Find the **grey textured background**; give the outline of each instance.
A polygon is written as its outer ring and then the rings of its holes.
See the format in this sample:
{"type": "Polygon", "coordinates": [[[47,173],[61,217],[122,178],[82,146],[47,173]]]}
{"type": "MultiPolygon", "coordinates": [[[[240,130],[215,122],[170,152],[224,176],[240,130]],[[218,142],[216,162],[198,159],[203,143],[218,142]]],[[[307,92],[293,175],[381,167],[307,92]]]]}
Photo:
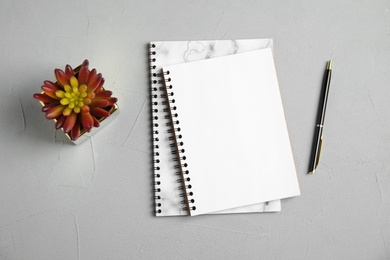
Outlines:
{"type": "Polygon", "coordinates": [[[0,259],[213,259],[217,258],[278,259],[390,259],[390,109],[390,2],[377,0],[319,1],[93,1],[22,1],[2,0],[0,4],[0,70],[1,80],[0,115],[0,259]],[[268,38],[275,39],[275,59],[302,195],[283,201],[281,213],[164,218],[155,218],[152,213],[153,207],[149,96],[146,43],[153,40],[194,40],[268,38]],[[82,145],[75,147],[67,143],[40,111],[40,106],[31,96],[39,90],[43,80],[54,79],[53,69],[68,63],[75,67],[86,59],[105,76],[107,86],[119,99],[120,113],[118,118],[82,145]],[[330,57],[334,62],[334,71],[328,106],[322,159],[317,173],[313,177],[306,174],[319,95],[325,63],[330,57]]]}

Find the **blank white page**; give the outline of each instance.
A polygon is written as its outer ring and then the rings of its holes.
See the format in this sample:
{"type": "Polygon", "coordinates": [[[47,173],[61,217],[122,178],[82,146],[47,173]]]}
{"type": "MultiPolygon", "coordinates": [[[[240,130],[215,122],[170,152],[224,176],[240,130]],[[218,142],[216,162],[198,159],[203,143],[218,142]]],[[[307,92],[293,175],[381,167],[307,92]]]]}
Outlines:
{"type": "Polygon", "coordinates": [[[180,131],[177,136],[181,135],[179,142],[183,142],[185,160],[181,160],[181,165],[188,164],[182,171],[190,171],[184,176],[191,179],[187,183],[187,193],[193,192],[189,199],[193,199],[191,215],[196,215],[300,195],[299,187],[282,104],[271,48],[183,64],[163,67],[165,80],[170,80],[166,85],[172,85],[170,100],[171,108],[176,107],[172,114],[179,114],[174,120],[179,122],[180,131]]]}

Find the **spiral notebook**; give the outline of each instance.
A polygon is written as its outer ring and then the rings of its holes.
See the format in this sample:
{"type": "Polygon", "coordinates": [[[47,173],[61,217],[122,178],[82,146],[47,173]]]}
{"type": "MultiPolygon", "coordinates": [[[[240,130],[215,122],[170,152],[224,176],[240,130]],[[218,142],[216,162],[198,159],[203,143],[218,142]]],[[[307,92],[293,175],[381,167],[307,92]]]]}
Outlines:
{"type": "Polygon", "coordinates": [[[174,131],[174,142],[177,150],[183,152],[177,155],[187,203],[187,208],[192,216],[273,200],[286,198],[300,195],[299,187],[282,104],[271,48],[200,61],[163,67],[171,124],[180,131],[174,131]]]}
{"type": "MultiPolygon", "coordinates": [[[[149,47],[150,59],[150,70],[153,124],[154,169],[155,211],[157,216],[167,216],[188,215],[186,208],[186,204],[178,162],[174,160],[176,157],[176,148],[171,146],[173,142],[173,135],[171,127],[169,123],[167,105],[162,103],[165,101],[161,70],[163,66],[186,63],[250,51],[261,49],[268,47],[273,47],[273,43],[272,39],[251,39],[249,40],[228,40],[206,41],[165,41],[151,42],[149,47]]],[[[232,213],[269,212],[280,211],[281,207],[280,199],[263,203],[229,209],[215,213],[219,214],[232,213]]]]}

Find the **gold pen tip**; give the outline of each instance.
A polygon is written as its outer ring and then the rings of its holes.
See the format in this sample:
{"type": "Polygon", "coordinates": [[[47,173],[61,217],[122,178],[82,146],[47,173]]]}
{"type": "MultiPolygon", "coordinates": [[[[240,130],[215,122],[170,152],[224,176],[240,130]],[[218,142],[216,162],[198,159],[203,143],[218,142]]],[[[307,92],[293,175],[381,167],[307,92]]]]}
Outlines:
{"type": "Polygon", "coordinates": [[[329,60],[327,63],[327,70],[332,70],[332,60],[329,60]]]}
{"type": "Polygon", "coordinates": [[[315,173],[316,169],[312,169],[314,170],[308,173],[309,175],[310,173],[310,175],[315,173]]]}

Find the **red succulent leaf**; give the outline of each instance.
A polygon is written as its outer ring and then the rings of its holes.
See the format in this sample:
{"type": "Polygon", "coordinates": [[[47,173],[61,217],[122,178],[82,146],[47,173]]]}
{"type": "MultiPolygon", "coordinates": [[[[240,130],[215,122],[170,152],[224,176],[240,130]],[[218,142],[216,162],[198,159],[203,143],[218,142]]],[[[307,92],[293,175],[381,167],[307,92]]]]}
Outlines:
{"type": "Polygon", "coordinates": [[[90,104],[91,107],[107,107],[109,104],[110,103],[106,100],[93,99],[90,104]]]}
{"type": "Polygon", "coordinates": [[[55,75],[57,80],[59,84],[63,86],[68,85],[69,85],[69,79],[68,75],[64,74],[66,73],[64,72],[60,69],[55,69],[55,75]]]}
{"type": "Polygon", "coordinates": [[[57,102],[49,103],[45,104],[42,108],[41,110],[42,112],[46,112],[51,108],[60,104],[58,101],[57,102]]]}
{"type": "Polygon", "coordinates": [[[94,125],[94,121],[92,115],[88,112],[83,112],[83,110],[80,114],[81,120],[81,124],[85,130],[85,131],[89,132],[93,126],[94,125]]]}
{"type": "Polygon", "coordinates": [[[81,111],[86,113],[87,112],[91,111],[90,110],[90,107],[87,105],[83,105],[85,106],[81,107],[81,111]]]}
{"type": "Polygon", "coordinates": [[[46,80],[45,82],[44,80],[44,85],[48,87],[49,88],[59,90],[63,89],[59,86],[59,85],[52,82],[48,80],[46,80]]]}
{"type": "Polygon", "coordinates": [[[93,79],[96,75],[97,74],[97,70],[95,68],[91,70],[89,74],[87,82],[88,82],[93,79]]]}
{"type": "Polygon", "coordinates": [[[89,61],[87,60],[85,60],[81,66],[78,77],[79,85],[81,85],[86,84],[88,80],[89,72],[88,65],[89,67],[89,61]]]}
{"type": "Polygon", "coordinates": [[[99,99],[100,98],[104,98],[111,97],[112,93],[112,91],[106,90],[102,91],[97,93],[96,94],[95,98],[99,99]]]}
{"type": "Polygon", "coordinates": [[[80,121],[78,120],[77,119],[71,131],[71,139],[75,141],[76,140],[77,140],[80,134],[80,121]]]}
{"type": "Polygon", "coordinates": [[[90,82],[88,79],[88,90],[95,92],[98,87],[99,87],[100,83],[101,80],[102,82],[102,78],[103,78],[101,73],[97,74],[93,79],[92,78],[90,82]]]}
{"type": "Polygon", "coordinates": [[[93,116],[94,123],[94,127],[99,127],[100,126],[100,122],[94,117],[93,116]]]}
{"type": "Polygon", "coordinates": [[[116,103],[118,99],[116,98],[111,98],[113,97],[107,99],[108,101],[108,106],[112,106],[116,103]]]}
{"type": "Polygon", "coordinates": [[[87,91],[92,91],[94,92],[99,85],[101,81],[102,77],[102,74],[100,73],[98,74],[94,77],[90,79],[89,77],[88,82],[88,86],[87,84],[88,88],[87,91]]]}
{"type": "Polygon", "coordinates": [[[50,86],[42,85],[41,88],[43,90],[45,94],[54,99],[60,99],[55,95],[55,91],[57,91],[57,89],[52,87],[53,86],[50,86]]]}
{"type": "Polygon", "coordinates": [[[57,119],[57,120],[55,124],[55,128],[58,129],[62,127],[65,121],[66,117],[62,115],[60,115],[57,119]]]}
{"type": "Polygon", "coordinates": [[[35,94],[34,93],[33,97],[38,100],[44,103],[52,103],[56,101],[58,101],[54,99],[45,94],[37,94],[39,93],[35,94]]]}
{"type": "Polygon", "coordinates": [[[46,117],[49,119],[54,119],[61,115],[63,111],[66,106],[60,105],[53,107],[49,109],[46,113],[46,117]]]}
{"type": "Polygon", "coordinates": [[[94,79],[97,73],[96,69],[92,69],[89,73],[88,78],[85,84],[88,86],[88,83],[94,79]]]}
{"type": "Polygon", "coordinates": [[[74,77],[74,72],[71,66],[70,65],[66,65],[65,69],[65,73],[68,77],[70,79],[73,75],[74,77]]]}
{"type": "Polygon", "coordinates": [[[97,107],[92,107],[90,111],[91,114],[99,117],[107,117],[111,114],[109,112],[101,108],[97,107]]]}
{"type": "Polygon", "coordinates": [[[94,99],[96,95],[94,92],[90,91],[88,92],[87,93],[87,97],[90,99],[94,99]]]}
{"type": "Polygon", "coordinates": [[[68,116],[67,116],[63,126],[64,133],[65,132],[67,133],[71,131],[74,126],[77,119],[77,114],[73,112],[74,113],[72,113],[68,116]]]}
{"type": "Polygon", "coordinates": [[[104,84],[105,80],[106,79],[102,78],[98,86],[96,87],[95,92],[97,93],[101,91],[104,84]]]}

